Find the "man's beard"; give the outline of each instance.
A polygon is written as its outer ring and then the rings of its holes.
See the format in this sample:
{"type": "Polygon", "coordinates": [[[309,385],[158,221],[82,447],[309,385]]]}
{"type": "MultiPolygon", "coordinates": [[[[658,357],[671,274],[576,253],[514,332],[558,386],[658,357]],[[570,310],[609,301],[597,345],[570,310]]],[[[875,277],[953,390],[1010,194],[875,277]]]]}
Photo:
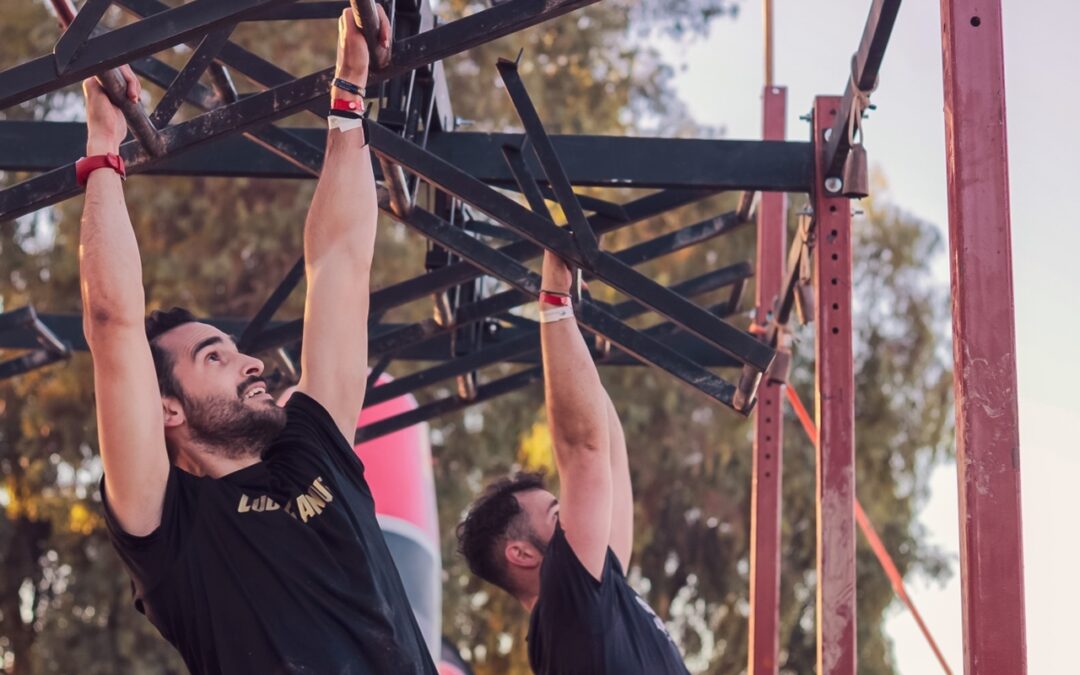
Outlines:
{"type": "Polygon", "coordinates": [[[232,459],[254,456],[260,457],[285,424],[286,414],[284,409],[272,403],[260,408],[253,408],[241,400],[217,396],[211,396],[200,399],[185,398],[184,403],[187,423],[193,440],[204,446],[214,454],[232,459]]]}

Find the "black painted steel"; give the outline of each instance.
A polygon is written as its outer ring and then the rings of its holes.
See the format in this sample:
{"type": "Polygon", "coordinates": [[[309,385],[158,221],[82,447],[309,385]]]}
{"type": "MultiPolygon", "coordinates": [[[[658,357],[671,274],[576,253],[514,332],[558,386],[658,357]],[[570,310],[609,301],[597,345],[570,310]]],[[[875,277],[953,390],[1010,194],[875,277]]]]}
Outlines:
{"type": "MultiPolygon", "coordinates": [[[[574,235],[574,242],[583,257],[590,260],[599,255],[599,243],[572,188],[570,180],[531,100],[520,77],[515,60],[498,59],[497,67],[520,120],[524,127],[530,147],[535,154],[574,235]]],[[[534,212],[551,220],[546,206],[541,206],[540,211],[530,198],[534,212]]],[[[533,177],[517,176],[519,186],[524,186],[523,181],[535,187],[533,177]]],[[[520,166],[524,168],[524,163],[519,161],[520,166]]]]}
{"type": "MultiPolygon", "coordinates": [[[[551,139],[574,186],[645,188],[715,191],[762,187],[775,191],[804,192],[810,187],[810,176],[799,168],[808,156],[809,143],[646,138],[640,137],[552,135],[551,139]]],[[[240,176],[272,178],[311,178],[311,172],[296,167],[237,136],[219,136],[211,149],[195,148],[172,154],[139,172],[151,175],[240,176]]],[[[71,122],[0,121],[0,170],[47,171],[75,158],[85,144],[85,125],[71,122]],[[20,152],[23,143],[34,145],[35,153],[20,152]]],[[[519,134],[432,131],[425,148],[489,185],[516,189],[516,184],[503,156],[503,146],[520,147],[525,137],[519,134]]],[[[314,148],[320,164],[327,134],[323,128],[282,128],[286,132],[314,148]]],[[[220,106],[221,102],[210,89],[198,85],[188,101],[203,108],[220,106]],[[195,95],[206,97],[201,103],[195,95]]],[[[177,72],[157,62],[154,80],[166,87],[177,72]]],[[[593,212],[603,212],[604,207],[584,198],[582,205],[593,212]]],[[[533,176],[541,176],[540,167],[526,155],[525,160],[533,176]]],[[[551,196],[546,186],[540,185],[545,198],[551,196]]]]}
{"type": "Polygon", "coordinates": [[[513,229],[536,244],[554,252],[562,259],[592,273],[601,280],[647,304],[652,310],[676,322],[742,361],[763,372],[772,361],[774,351],[750,335],[726,323],[622,263],[609,254],[601,252],[592,260],[585,259],[574,245],[569,233],[432,154],[376,125],[371,125],[370,142],[376,154],[387,156],[481,211],[496,221],[513,229]]]}
{"type": "Polygon", "coordinates": [[[825,177],[840,177],[843,170],[844,162],[850,150],[849,125],[851,112],[856,100],[856,85],[860,91],[871,91],[876,85],[881,65],[902,0],[874,0],[870,10],[858,50],[855,55],[835,124],[830,131],[825,152],[825,177]]]}

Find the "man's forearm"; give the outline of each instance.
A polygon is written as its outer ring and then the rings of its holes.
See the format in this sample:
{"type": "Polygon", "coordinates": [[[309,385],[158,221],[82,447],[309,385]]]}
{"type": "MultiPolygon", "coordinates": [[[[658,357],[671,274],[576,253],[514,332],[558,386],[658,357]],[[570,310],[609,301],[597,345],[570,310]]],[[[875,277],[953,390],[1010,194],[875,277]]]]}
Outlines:
{"type": "MultiPolygon", "coordinates": [[[[546,401],[551,432],[557,454],[561,450],[592,450],[606,454],[609,450],[608,401],[595,364],[575,320],[567,319],[541,325],[541,335],[546,401]]],[[[570,286],[569,271],[549,253],[545,256],[543,280],[544,290],[565,292],[570,286]]],[[[541,303],[541,311],[551,307],[541,303]]]]}
{"type": "Polygon", "coordinates": [[[86,323],[114,322],[141,323],[145,309],[145,304],[140,255],[124,199],[121,177],[109,169],[101,169],[91,173],[88,180],[80,232],[80,283],[86,323]]]}
{"type": "Polygon", "coordinates": [[[360,129],[346,131],[330,130],[323,167],[305,225],[305,256],[309,265],[314,264],[324,255],[335,250],[346,251],[356,259],[358,265],[370,266],[375,237],[377,214],[377,201],[370,153],[365,145],[364,131],[360,129]]]}

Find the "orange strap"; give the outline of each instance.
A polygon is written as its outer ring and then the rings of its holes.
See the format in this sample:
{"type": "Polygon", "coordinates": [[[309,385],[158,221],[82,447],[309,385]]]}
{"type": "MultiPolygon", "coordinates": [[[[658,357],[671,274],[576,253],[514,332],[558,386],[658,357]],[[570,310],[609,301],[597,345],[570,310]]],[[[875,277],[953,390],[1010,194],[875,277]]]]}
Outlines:
{"type": "MultiPolygon", "coordinates": [[[[857,498],[854,505],[856,520],[899,599],[907,606],[942,667],[948,675],[953,674],[936,642],[911,599],[907,594],[903,579],[895,564],[857,498]]],[[[788,400],[812,443],[817,447],[819,440],[817,428],[793,386],[785,387],[788,400]]]]}

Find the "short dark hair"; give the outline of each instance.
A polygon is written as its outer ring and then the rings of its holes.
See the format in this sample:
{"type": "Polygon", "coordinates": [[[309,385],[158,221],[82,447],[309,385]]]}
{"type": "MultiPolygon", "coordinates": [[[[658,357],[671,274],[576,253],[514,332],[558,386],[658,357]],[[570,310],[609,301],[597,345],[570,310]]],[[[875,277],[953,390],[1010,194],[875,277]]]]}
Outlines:
{"type": "Polygon", "coordinates": [[[527,538],[531,532],[523,510],[516,497],[517,493],[535,489],[544,489],[544,477],[542,473],[520,472],[490,484],[473,504],[465,518],[457,527],[458,547],[473,574],[513,594],[516,590],[508,574],[507,563],[502,551],[505,541],[510,538],[527,538]]]}
{"type": "Polygon", "coordinates": [[[145,319],[145,326],[146,336],[150,346],[161,395],[183,400],[183,392],[180,385],[173,372],[175,363],[172,354],[157,343],[157,338],[169,330],[184,324],[199,321],[189,310],[179,307],[174,307],[167,310],[155,310],[145,319]]]}

